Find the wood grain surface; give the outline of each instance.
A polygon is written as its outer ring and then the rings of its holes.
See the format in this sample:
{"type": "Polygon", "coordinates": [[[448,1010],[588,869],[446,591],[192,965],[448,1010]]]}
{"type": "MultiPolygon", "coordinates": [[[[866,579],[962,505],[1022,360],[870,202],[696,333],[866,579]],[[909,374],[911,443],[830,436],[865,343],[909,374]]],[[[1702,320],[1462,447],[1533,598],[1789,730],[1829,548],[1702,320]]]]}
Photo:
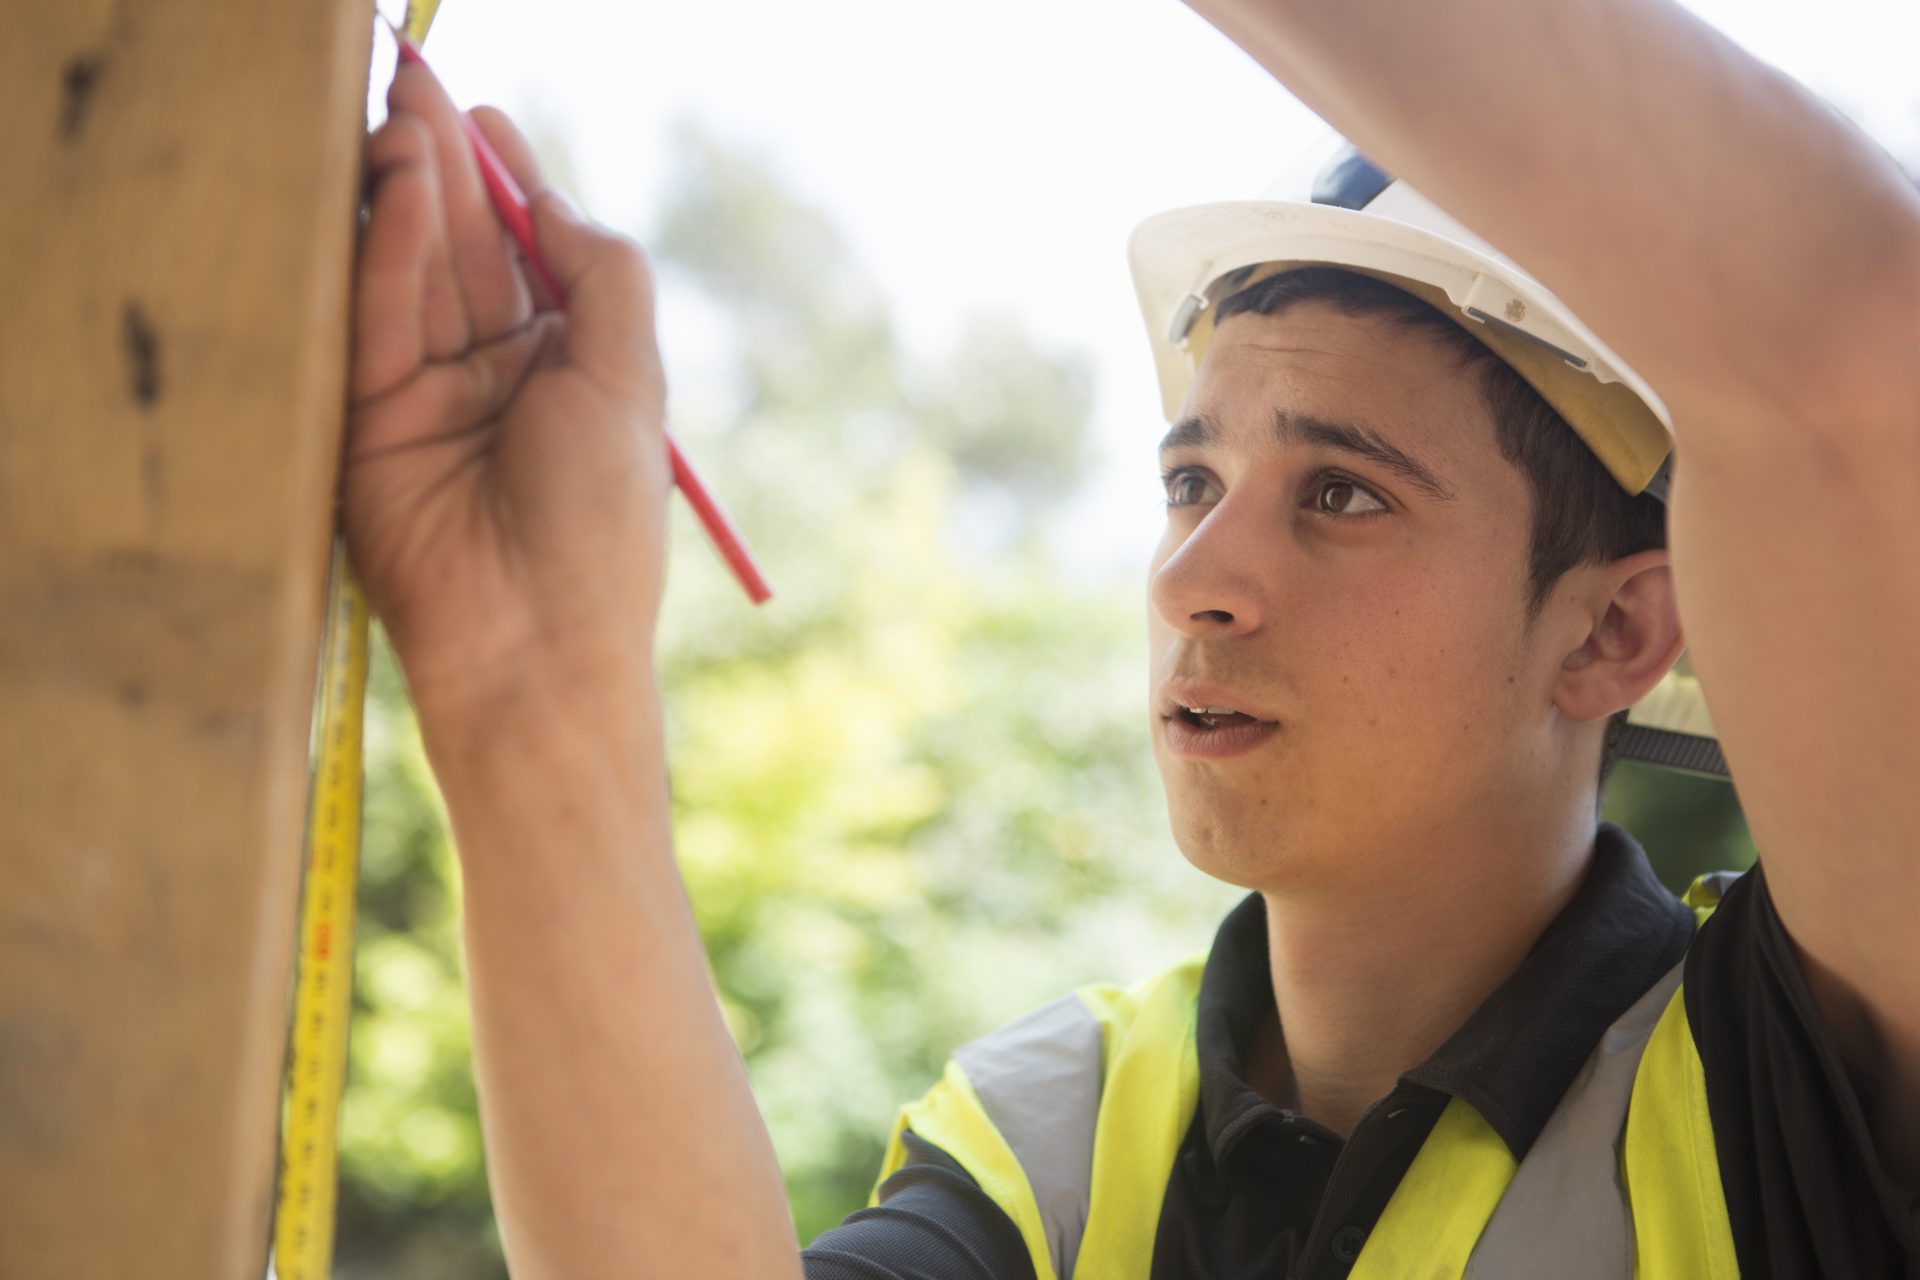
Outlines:
{"type": "Polygon", "coordinates": [[[350,274],[372,13],[371,0],[178,0],[150,3],[8,3],[0,45],[0,690],[0,1278],[260,1277],[264,1270],[304,805],[309,719],[344,399],[350,274]]]}

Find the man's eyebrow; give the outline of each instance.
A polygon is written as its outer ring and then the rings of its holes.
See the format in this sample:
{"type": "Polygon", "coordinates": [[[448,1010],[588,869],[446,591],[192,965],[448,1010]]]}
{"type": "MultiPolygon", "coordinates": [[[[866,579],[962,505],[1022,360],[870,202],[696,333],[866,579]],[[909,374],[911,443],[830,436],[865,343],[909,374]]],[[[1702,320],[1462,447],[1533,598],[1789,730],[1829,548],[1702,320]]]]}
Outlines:
{"type": "Polygon", "coordinates": [[[1162,439],[1159,445],[1159,451],[1162,455],[1176,448],[1212,444],[1218,437],[1218,429],[1212,419],[1202,413],[1179,420],[1162,439]]]}
{"type": "Polygon", "coordinates": [[[1397,474],[1428,496],[1440,501],[1453,501],[1454,493],[1428,467],[1382,437],[1375,431],[1359,424],[1333,421],[1277,409],[1274,418],[1275,437],[1285,445],[1310,444],[1338,450],[1365,458],[1397,474]]]}

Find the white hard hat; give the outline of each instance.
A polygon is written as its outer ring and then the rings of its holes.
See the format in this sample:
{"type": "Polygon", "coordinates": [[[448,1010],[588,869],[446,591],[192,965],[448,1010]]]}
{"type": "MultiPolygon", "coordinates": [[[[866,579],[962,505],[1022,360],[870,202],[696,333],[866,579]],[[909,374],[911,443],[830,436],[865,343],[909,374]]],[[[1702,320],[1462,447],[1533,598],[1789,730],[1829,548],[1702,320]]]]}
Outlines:
{"type": "MultiPolygon", "coordinates": [[[[1284,270],[1311,265],[1333,266],[1382,279],[1429,303],[1490,349],[1519,374],[1567,421],[1625,490],[1665,500],[1672,441],[1670,417],[1656,393],[1537,280],[1406,184],[1387,175],[1336,136],[1291,167],[1269,199],[1197,205],[1153,215],[1137,227],[1129,242],[1129,260],[1158,374],[1164,416],[1174,421],[1212,334],[1214,308],[1227,295],[1284,270]]],[[[1631,710],[1620,756],[1722,778],[1728,775],[1703,698],[1683,661],[1631,710]]]]}

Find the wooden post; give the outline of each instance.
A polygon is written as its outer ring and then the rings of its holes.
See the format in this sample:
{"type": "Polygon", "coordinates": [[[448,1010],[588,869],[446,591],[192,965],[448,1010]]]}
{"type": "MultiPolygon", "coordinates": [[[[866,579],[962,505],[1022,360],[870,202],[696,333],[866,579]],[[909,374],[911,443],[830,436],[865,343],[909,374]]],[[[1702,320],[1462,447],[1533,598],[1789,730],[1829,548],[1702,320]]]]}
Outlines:
{"type": "Polygon", "coordinates": [[[344,394],[350,272],[372,11],[369,0],[44,0],[9,5],[0,44],[0,829],[0,1278],[254,1280],[264,1273],[304,805],[308,726],[344,394]]]}

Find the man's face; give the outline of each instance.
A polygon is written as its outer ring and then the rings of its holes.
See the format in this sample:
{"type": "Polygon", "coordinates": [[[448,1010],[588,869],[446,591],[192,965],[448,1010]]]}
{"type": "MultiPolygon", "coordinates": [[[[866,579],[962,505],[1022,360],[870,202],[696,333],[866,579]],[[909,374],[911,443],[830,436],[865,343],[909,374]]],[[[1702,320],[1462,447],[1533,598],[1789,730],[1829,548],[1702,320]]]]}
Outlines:
{"type": "Polygon", "coordinates": [[[1398,846],[1447,826],[1535,800],[1549,769],[1552,677],[1564,655],[1551,653],[1524,626],[1530,493],[1523,473],[1501,456],[1476,373],[1428,336],[1375,317],[1350,318],[1321,303],[1300,303],[1276,316],[1238,315],[1220,325],[1161,458],[1170,504],[1148,583],[1152,733],[1176,837],[1190,861],[1223,880],[1264,890],[1313,881],[1347,886],[1382,869],[1338,866],[1343,854],[1398,846]],[[1189,718],[1180,703],[1229,707],[1252,716],[1189,718]]]}

